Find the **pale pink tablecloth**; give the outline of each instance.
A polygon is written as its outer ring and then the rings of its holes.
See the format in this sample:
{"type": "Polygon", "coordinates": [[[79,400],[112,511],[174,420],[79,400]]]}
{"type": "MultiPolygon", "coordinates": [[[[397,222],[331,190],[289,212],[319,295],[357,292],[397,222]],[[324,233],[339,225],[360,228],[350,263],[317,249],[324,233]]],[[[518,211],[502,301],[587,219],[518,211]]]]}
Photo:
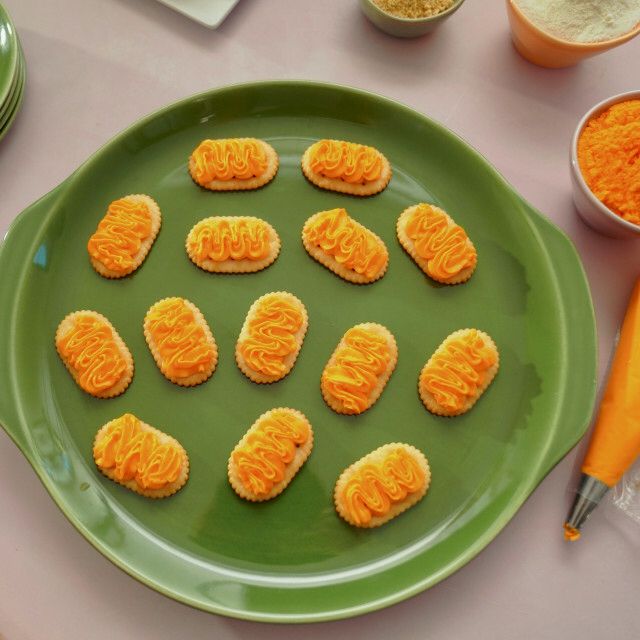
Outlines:
{"type": "MultiPolygon", "coordinates": [[[[567,157],[572,130],[586,108],[612,94],[637,88],[640,83],[640,39],[569,70],[547,71],[524,62],[511,47],[503,2],[471,0],[433,36],[411,41],[396,40],[379,32],[363,17],[355,0],[242,0],[219,30],[211,32],[152,0],[4,0],[22,39],[29,71],[23,111],[0,146],[0,235],[21,210],[57,184],[109,138],[145,114],[187,95],[227,83],[265,79],[300,78],[349,84],[397,99],[447,125],[484,154],[522,195],[570,235],[585,263],[597,312],[601,375],[635,275],[640,271],[640,243],[605,239],[586,228],[576,216],[571,201],[567,157]]],[[[470,564],[435,588],[399,605],[353,620],[295,628],[234,621],[198,611],[161,596],[127,576],[94,550],[64,518],[15,446],[0,429],[0,638],[10,640],[209,638],[366,638],[495,639],[608,638],[624,640],[640,637],[640,527],[608,503],[590,521],[583,541],[571,546],[563,543],[560,527],[567,510],[582,446],[573,451],[545,480],[499,537],[470,564]]]]}

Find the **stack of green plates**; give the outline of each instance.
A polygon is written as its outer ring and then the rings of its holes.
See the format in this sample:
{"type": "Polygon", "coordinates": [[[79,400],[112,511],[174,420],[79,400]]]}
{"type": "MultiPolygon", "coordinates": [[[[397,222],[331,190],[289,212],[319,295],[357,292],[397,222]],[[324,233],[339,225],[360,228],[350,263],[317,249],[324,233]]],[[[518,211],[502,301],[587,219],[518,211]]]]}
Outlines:
{"type": "Polygon", "coordinates": [[[5,8],[0,3],[0,140],[6,134],[14,120],[20,107],[24,93],[25,75],[25,62],[22,48],[13,24],[5,8]]]}

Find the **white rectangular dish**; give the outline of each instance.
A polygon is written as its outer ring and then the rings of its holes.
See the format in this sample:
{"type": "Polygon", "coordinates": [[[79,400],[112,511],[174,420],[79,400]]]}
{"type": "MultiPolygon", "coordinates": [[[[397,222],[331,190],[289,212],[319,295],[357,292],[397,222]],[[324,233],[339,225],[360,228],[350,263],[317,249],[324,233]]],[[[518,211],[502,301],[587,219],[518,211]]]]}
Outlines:
{"type": "Polygon", "coordinates": [[[224,20],[239,0],[158,0],[158,1],[209,28],[217,28],[224,20]]]}

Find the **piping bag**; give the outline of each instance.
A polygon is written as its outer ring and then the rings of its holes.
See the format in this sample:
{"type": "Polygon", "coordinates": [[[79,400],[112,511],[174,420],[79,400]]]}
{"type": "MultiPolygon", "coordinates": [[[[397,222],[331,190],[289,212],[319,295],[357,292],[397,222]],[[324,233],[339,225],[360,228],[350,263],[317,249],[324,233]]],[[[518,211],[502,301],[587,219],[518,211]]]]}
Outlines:
{"type": "Polygon", "coordinates": [[[580,537],[580,529],[607,491],[619,481],[624,473],[633,463],[640,453],[640,277],[634,287],[620,332],[620,336],[591,440],[581,468],[582,473],[576,496],[567,521],[564,525],[565,539],[573,541],[580,537]]]}

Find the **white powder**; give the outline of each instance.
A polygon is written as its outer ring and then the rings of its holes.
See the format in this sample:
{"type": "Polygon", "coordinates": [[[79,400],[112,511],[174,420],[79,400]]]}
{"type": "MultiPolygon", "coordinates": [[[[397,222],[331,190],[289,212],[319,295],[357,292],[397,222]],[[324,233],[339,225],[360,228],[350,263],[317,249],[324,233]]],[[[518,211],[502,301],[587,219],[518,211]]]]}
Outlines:
{"type": "Polygon", "coordinates": [[[560,39],[578,42],[599,42],[619,37],[632,30],[640,21],[640,0],[516,0],[516,4],[529,19],[542,30],[560,39]]]}

